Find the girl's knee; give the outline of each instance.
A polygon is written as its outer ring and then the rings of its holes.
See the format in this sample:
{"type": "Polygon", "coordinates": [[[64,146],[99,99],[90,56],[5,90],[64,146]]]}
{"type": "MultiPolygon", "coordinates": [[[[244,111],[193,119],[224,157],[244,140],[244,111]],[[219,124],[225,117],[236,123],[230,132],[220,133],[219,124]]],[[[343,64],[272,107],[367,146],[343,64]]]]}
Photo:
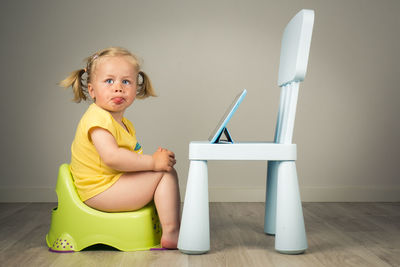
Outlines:
{"type": "Polygon", "coordinates": [[[178,176],[177,171],[173,168],[169,171],[163,172],[162,179],[165,178],[169,179],[173,179],[177,181],[178,181],[178,176]]]}
{"type": "Polygon", "coordinates": [[[174,169],[176,168],[171,168],[173,169],[169,172],[168,173],[173,176],[177,179],[178,179],[178,175],[176,170],[174,169]]]}

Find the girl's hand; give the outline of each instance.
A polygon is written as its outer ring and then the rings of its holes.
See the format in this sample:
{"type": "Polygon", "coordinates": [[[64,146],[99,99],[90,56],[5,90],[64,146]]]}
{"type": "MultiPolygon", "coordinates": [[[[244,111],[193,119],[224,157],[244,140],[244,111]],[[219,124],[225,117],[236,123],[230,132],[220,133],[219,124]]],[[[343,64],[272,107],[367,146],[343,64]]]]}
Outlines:
{"type": "Polygon", "coordinates": [[[159,147],[156,152],[152,155],[154,162],[154,171],[171,171],[176,162],[174,153],[173,152],[163,148],[159,147]]]}

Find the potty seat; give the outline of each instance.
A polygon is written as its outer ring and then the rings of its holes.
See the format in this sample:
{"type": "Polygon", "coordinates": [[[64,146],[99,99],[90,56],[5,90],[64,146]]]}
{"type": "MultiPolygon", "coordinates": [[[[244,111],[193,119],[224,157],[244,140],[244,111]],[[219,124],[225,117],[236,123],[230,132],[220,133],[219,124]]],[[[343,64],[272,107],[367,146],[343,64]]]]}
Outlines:
{"type": "Polygon", "coordinates": [[[122,251],[127,251],[148,250],[152,248],[159,248],[162,231],[156,209],[153,202],[138,210],[129,212],[118,212],[112,213],[99,211],[88,206],[81,201],[74,185],[72,176],[68,164],[62,164],[59,169],[56,191],[58,198],[58,206],[52,210],[50,230],[46,236],[46,242],[51,252],[72,252],[79,251],[94,244],[103,244],[111,246],[122,251]]]}

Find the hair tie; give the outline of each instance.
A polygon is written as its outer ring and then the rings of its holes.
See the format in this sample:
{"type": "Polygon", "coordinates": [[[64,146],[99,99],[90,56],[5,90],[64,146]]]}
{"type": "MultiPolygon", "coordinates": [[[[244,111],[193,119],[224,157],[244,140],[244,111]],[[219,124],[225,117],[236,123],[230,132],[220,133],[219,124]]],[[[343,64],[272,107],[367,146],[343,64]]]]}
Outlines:
{"type": "Polygon", "coordinates": [[[94,60],[98,58],[98,54],[95,54],[92,59],[93,60],[94,60]]]}
{"type": "Polygon", "coordinates": [[[140,71],[138,73],[138,78],[137,82],[139,86],[143,85],[144,80],[143,73],[144,72],[140,71]]]}

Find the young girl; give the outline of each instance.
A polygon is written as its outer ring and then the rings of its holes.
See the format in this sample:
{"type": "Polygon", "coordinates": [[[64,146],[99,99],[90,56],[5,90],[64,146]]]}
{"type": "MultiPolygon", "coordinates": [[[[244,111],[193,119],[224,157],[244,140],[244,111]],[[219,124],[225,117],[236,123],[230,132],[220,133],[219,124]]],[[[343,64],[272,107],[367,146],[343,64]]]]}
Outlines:
{"type": "Polygon", "coordinates": [[[124,117],[124,112],[133,102],[136,98],[141,99],[151,96],[156,96],[148,76],[141,70],[137,57],[125,49],[117,47],[111,47],[100,51],[86,59],[87,64],[86,68],[75,71],[59,84],[64,87],[72,87],[74,94],[74,101],[79,102],[87,99],[89,95],[94,101],[80,120],[71,149],[72,154],[70,168],[77,189],[81,199],[90,207],[107,212],[127,211],[138,210],[154,199],[162,227],[163,232],[161,240],[162,247],[172,249],[177,247],[177,243],[180,224],[180,199],[177,174],[173,167],[176,162],[174,153],[164,148],[160,148],[152,155],[143,154],[142,148],[136,139],[135,130],[131,122],[124,117]]]}

